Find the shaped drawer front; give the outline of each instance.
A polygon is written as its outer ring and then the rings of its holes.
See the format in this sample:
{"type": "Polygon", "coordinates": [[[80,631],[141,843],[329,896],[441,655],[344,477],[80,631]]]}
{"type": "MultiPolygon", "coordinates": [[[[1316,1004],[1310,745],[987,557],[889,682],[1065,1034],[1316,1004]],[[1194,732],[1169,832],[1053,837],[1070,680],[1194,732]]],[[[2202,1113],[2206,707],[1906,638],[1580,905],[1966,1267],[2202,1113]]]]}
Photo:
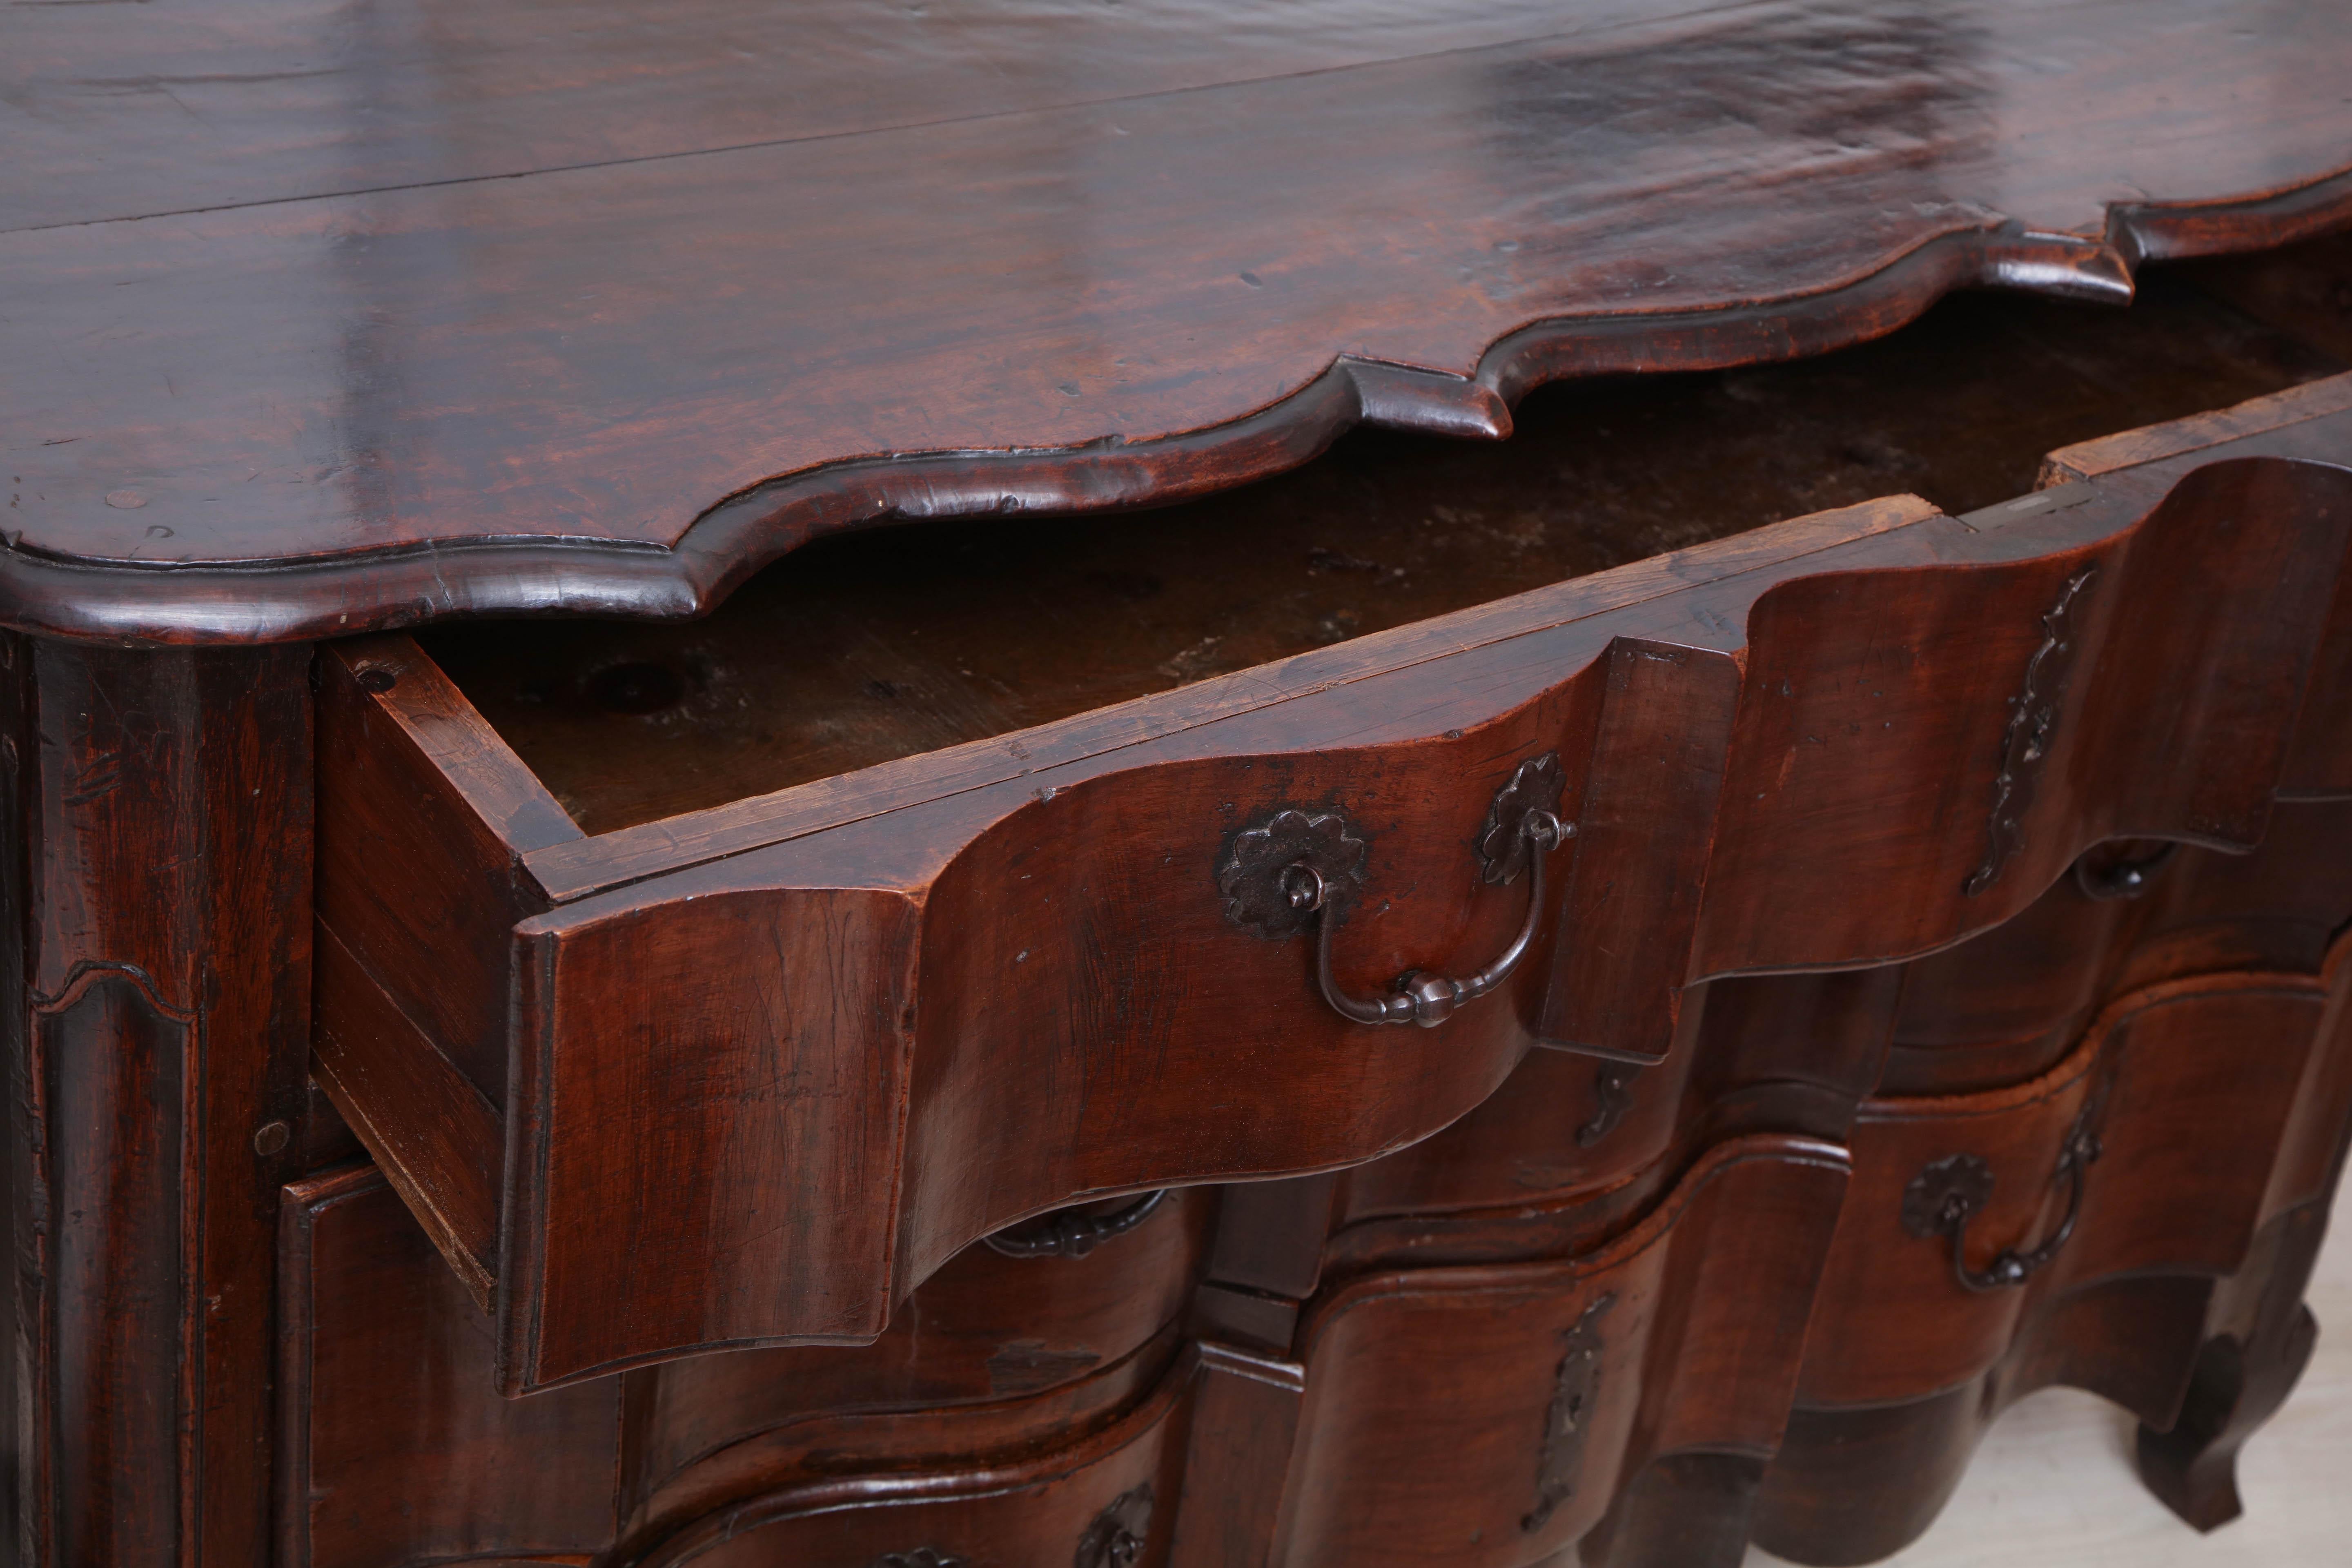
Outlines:
{"type": "Polygon", "coordinates": [[[2188,470],[2128,470],[2112,482],[2143,489],[2148,510],[2133,526],[2095,541],[2068,542],[2062,496],[2040,515],[1990,524],[1942,571],[1826,573],[1780,585],[1759,599],[1748,619],[1749,658],[1694,967],[1706,974],[1910,959],[2021,912],[2090,846],[2105,838],[2168,838],[2243,851],[2261,842],[2296,742],[2313,668],[2327,647],[2346,552],[2352,480],[2339,468],[2218,451],[2188,470]]]}
{"type": "Polygon", "coordinates": [[[1802,1351],[1811,1292],[1847,1182],[1844,1151],[1806,1140],[1762,1135],[1717,1146],[1644,1223],[1597,1254],[1570,1261],[1403,1271],[1359,1279],[1327,1292],[1301,1332],[1307,1385],[1276,1558],[1291,1568],[1433,1563],[1519,1565],[1550,1561],[1594,1530],[1620,1494],[1652,1460],[1695,1453],[1741,1456],[1760,1468],[1775,1449],[1802,1351]]]}
{"type": "Polygon", "coordinates": [[[975,1238],[1058,1206],[1177,1185],[1297,1173],[1368,1161],[1433,1133],[1482,1102],[1535,1045],[1654,1062],[1674,1039],[1682,986],[1706,973],[1879,964],[2011,918],[2093,841],[2123,833],[2243,846],[2263,833],[2331,613],[2352,498],[2342,471],[2306,459],[2352,449],[2352,415],[2291,416],[2252,436],[1971,524],[1903,497],[1791,522],[1064,721],[587,837],[414,643],[390,638],[331,650],[321,700],[320,1061],[322,1079],[464,1278],[498,1310],[504,1384],[518,1392],[707,1348],[870,1340],[909,1289],[975,1238]]]}
{"type": "Polygon", "coordinates": [[[1133,1408],[1084,1438],[1042,1455],[1030,1450],[995,1463],[908,1467],[879,1473],[808,1480],[750,1497],[674,1531],[643,1552],[625,1551],[619,1559],[635,1568],[767,1568],[784,1563],[817,1568],[1019,1568],[1074,1563],[1080,1568],[1111,1568],[1165,1560],[1184,1472],[1184,1425],[1201,1373],[1197,1357],[1187,1354],[1133,1408]]]}
{"type": "Polygon", "coordinates": [[[1228,921],[1215,870],[1252,816],[1241,802],[1347,799],[1365,848],[1364,901],[1334,936],[1339,984],[1369,995],[1416,960],[1465,973],[1507,947],[1530,915],[1528,885],[1481,887],[1468,850],[1502,775],[1564,719],[1548,700],[1482,734],[1397,761],[1372,751],[1167,763],[1023,797],[944,867],[937,846],[964,841],[973,801],[913,808],[862,832],[787,845],[656,885],[584,900],[520,925],[507,1283],[533,1378],[557,1377],[628,1359],[652,1324],[670,1347],[782,1336],[858,1338],[877,1331],[892,1299],[974,1237],[1072,1198],[1341,1165],[1410,1143],[1484,1100],[1528,1047],[1543,965],[1531,962],[1440,1028],[1370,1028],[1339,1016],[1315,986],[1308,933],[1270,941],[1228,921]],[[626,1276],[627,1311],[602,1294],[615,1255],[681,1260],[657,1277],[626,1276]]]}
{"type": "Polygon", "coordinates": [[[1908,1400],[1960,1384],[1993,1365],[2053,1301],[2123,1275],[2163,1273],[2220,1279],[2240,1268],[2262,1223],[2318,1192],[2305,1136],[2287,1137],[2303,1099],[2341,1109],[2342,1065],[2315,1058],[2327,993],[2316,976],[2221,974],[2153,986],[2114,1002],[2067,1060],[2028,1084],[1967,1096],[1865,1101],[1852,1135],[1856,1177],[1825,1273],[1801,1398],[1811,1405],[1908,1400]]]}
{"type": "Polygon", "coordinates": [[[500,1324],[504,1384],[515,1393],[719,1345],[864,1342],[921,1279],[973,1239],[1059,1205],[1187,1184],[1280,1175],[1363,1162],[1422,1139],[1479,1104],[1538,1042],[1657,1057],[1670,1040],[1736,668],[1724,649],[1659,641],[1669,631],[1732,640],[1741,605],[1828,548],[1916,549],[1904,531],[1947,521],[1900,498],[1712,546],[1706,566],[1671,559],[1423,625],[1145,705],[593,840],[550,826],[551,801],[415,647],[396,638],[340,648],[327,668],[322,749],[344,760],[321,805],[320,1067],[327,1086],[500,1324]],[[387,855],[415,795],[442,825],[475,807],[465,829],[387,855]],[[1660,939],[1633,953],[1593,937],[1634,916],[1660,939]],[[1465,981],[1451,996],[1398,988],[1407,970],[1465,981]],[[1312,867],[1322,907],[1293,900],[1292,870],[1312,867]],[[434,932],[467,948],[463,963],[436,963],[434,932]],[[494,931],[506,943],[495,967],[472,949],[494,931]],[[1610,805],[1588,810],[1592,779],[1613,780],[1610,805]],[[1404,1024],[1351,1019],[1331,996],[1404,1024]],[[503,1002],[471,994],[496,973],[503,1002]]]}

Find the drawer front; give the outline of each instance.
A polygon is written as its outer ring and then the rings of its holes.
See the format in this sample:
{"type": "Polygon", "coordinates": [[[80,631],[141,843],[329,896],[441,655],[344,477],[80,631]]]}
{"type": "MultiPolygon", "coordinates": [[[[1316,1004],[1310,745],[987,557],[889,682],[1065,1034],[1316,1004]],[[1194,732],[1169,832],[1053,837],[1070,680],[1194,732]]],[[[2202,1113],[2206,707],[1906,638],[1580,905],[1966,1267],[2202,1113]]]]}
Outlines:
{"type": "Polygon", "coordinates": [[[614,1561],[635,1568],[1024,1568],[1075,1562],[1078,1568],[1118,1568],[1166,1563],[1184,1473],[1184,1423],[1200,1377],[1199,1363],[1188,1356],[1129,1413],[1084,1440],[1045,1455],[948,1468],[914,1468],[789,1486],[754,1496],[685,1526],[642,1552],[625,1550],[614,1561]]]}
{"type": "Polygon", "coordinates": [[[1077,784],[1015,806],[945,867],[921,819],[843,843],[816,842],[711,868],[703,883],[592,900],[521,927],[507,1280],[527,1377],[554,1379],[639,1356],[649,1331],[663,1348],[780,1336],[856,1338],[876,1332],[894,1294],[979,1235],[1072,1197],[1328,1168],[1404,1146],[1486,1100],[1530,1045],[1543,966],[1532,963],[1442,1028],[1370,1029],[1339,1017],[1315,989],[1307,941],[1265,941],[1228,922],[1215,874],[1224,846],[1269,805],[1343,798],[1368,849],[1365,907],[1339,929],[1339,983],[1365,994],[1417,963],[1466,973],[1506,947],[1528,911],[1527,888],[1479,889],[1468,850],[1501,777],[1576,719],[1566,699],[1546,699],[1486,732],[1437,744],[1401,763],[1370,750],[1176,763],[1077,784]],[[707,1262],[638,1280],[626,1313],[598,1298],[614,1253],[642,1258],[667,1247],[707,1262]],[[903,878],[923,891],[812,889],[829,880],[903,878]]]}
{"type": "Polygon", "coordinates": [[[2226,458],[2186,473],[2128,532],[2094,545],[2059,549],[2030,521],[1994,528],[1956,556],[1969,570],[1824,574],[1781,585],[1759,599],[1748,620],[1749,660],[1694,967],[1705,974],[1915,957],[2019,911],[2095,841],[2155,836],[2243,851],[2261,841],[2292,749],[2307,679],[2326,634],[2345,550],[2346,477],[2335,470],[2226,458]]]}
{"type": "Polygon", "coordinates": [[[1599,1525],[1616,1497],[1649,1462],[1684,1454],[1731,1454],[1762,1462],[1773,1453],[1802,1350],[1811,1291],[1847,1181],[1845,1152],[1833,1145],[1767,1135],[1717,1146],[1644,1222],[1612,1245],[1575,1261],[1404,1271],[1362,1278],[1328,1291],[1301,1331],[1307,1385],[1276,1558],[1289,1568],[1420,1564],[1517,1565],[1550,1561],[1599,1525]]]}
{"type": "Polygon", "coordinates": [[[352,1120],[499,1315],[504,1384],[518,1392],[706,1348],[869,1340],[904,1293],[978,1236],[1075,1200],[1358,1164],[1421,1140],[1482,1103],[1536,1045],[1654,1062],[1675,1039],[1683,986],[1696,976],[1892,963],[2010,919],[2096,839],[2131,834],[2247,847],[2263,834],[2335,601],[2352,480],[2307,458],[2352,447],[2352,416],[2293,416],[2289,399],[2257,433],[1967,522],[1898,500],[1798,521],[1068,721],[594,838],[551,833],[518,762],[478,723],[413,645],[354,644],[331,668],[321,743],[347,736],[357,758],[321,806],[321,950],[352,961],[320,993],[321,1068],[352,1120]],[[430,784],[438,758],[444,791],[481,804],[455,877],[511,929],[501,1001],[428,1007],[410,994],[442,980],[393,903],[362,889],[393,794],[430,784]],[[1408,970],[1468,977],[1508,951],[1520,962],[1433,1028],[1350,1022],[1324,994],[1379,1001],[1408,970]],[[1507,882],[1486,879],[1494,821],[1531,769],[1572,838],[1507,882]],[[1330,910],[1300,916],[1281,868],[1328,855],[1330,910]]]}
{"type": "Polygon", "coordinates": [[[855,1462],[873,1468],[944,1451],[942,1442],[985,1449],[1033,1445],[1098,1421],[1114,1405],[1140,1397],[1170,1363],[1205,1257],[1217,1192],[1211,1188],[1171,1193],[1140,1225],[1077,1256],[1011,1257],[981,1244],[953,1258],[899,1307],[884,1334],[870,1345],[741,1351],[672,1361],[630,1373],[633,1456],[623,1490],[631,1539],[656,1539],[731,1500],[855,1462]]]}
{"type": "Polygon", "coordinates": [[[879,1342],[855,1349],[800,1349],[700,1357],[509,1401],[494,1391],[490,1323],[433,1250],[381,1173],[364,1167],[300,1182],[284,1191],[280,1273],[288,1317],[280,1370],[291,1468],[278,1538],[282,1560],[299,1568],[413,1568],[428,1563],[610,1553],[632,1562],[711,1518],[791,1488],[924,1463],[942,1452],[1005,1452],[1066,1446],[1150,1399],[1180,1353],[1180,1324],[1205,1254],[1214,1193],[1172,1194],[1142,1226],[1079,1257],[1014,1258],[978,1246],[954,1259],[904,1304],[879,1342]]]}
{"type": "Polygon", "coordinates": [[[2153,986],[2112,1003],[2069,1058],[2043,1077],[2010,1089],[1939,1099],[1871,1100],[1853,1130],[1855,1182],[1825,1271],[1801,1399],[1812,1405],[1906,1401],[1966,1383],[2001,1360],[2021,1331],[2057,1300],[2122,1275],[2163,1273],[2216,1279],[2237,1271],[2265,1219],[2315,1194],[2303,1139],[2287,1137],[2300,1099],[2339,1101],[2341,1068],[2314,1058],[2327,994],[2315,976],[2222,974],[2153,986]],[[2023,1277],[2003,1279],[2003,1256],[2021,1261],[2023,1277]],[[1955,1252],[1975,1285],[1956,1277],[1955,1252]]]}
{"type": "Polygon", "coordinates": [[[492,1391],[493,1347],[481,1313],[434,1251],[383,1175],[365,1167],[307,1180],[283,1190],[280,1226],[282,1481],[277,1560],[290,1568],[415,1568],[426,1563],[548,1558],[581,1561],[610,1544],[616,1523],[614,1499],[622,1446],[623,1405],[618,1380],[582,1384],[527,1401],[500,1400],[492,1391]]]}
{"type": "MultiPolygon", "coordinates": [[[[394,641],[342,648],[328,668],[324,750],[353,758],[323,804],[320,1058],[323,1079],[500,1321],[505,1386],[515,1393],[708,1348],[871,1340],[908,1289],[978,1237],[1070,1202],[1179,1184],[1328,1170],[1410,1145],[1482,1102],[1549,1028],[1562,967],[1610,969],[1612,994],[1645,999],[1601,1016],[1627,1049],[1655,1057],[1670,1039],[1685,936],[1627,955],[1559,937],[1622,906],[1661,910],[1685,931],[1697,911],[1689,858],[1658,862],[1637,801],[1551,854],[1538,902],[1532,872],[1488,884],[1477,847],[1498,797],[1528,763],[1558,758],[1556,813],[1581,819],[1589,775],[1655,778],[1648,725],[1655,672],[1688,671],[1717,700],[1733,665],[1725,650],[1658,644],[1694,616],[1671,560],[1601,583],[1602,613],[1516,602],[1269,671],[1297,689],[1279,701],[1177,692],[1201,714],[1107,713],[1066,762],[1034,754],[1008,776],[959,789],[1034,736],[871,772],[872,811],[820,802],[834,826],[631,881],[650,841],[642,830],[530,848],[537,824],[508,804],[493,812],[448,871],[516,919],[502,1037],[447,1040],[441,1019],[491,1011],[410,1005],[407,993],[440,981],[413,932],[377,943],[375,928],[404,924],[396,902],[360,885],[379,871],[388,807],[438,755],[456,793],[505,804],[530,798],[529,777],[480,775],[499,746],[479,722],[457,741],[428,728],[464,706],[413,647],[394,641]],[[1376,997],[1408,968],[1468,976],[1533,932],[1504,983],[1436,1028],[1367,1026],[1340,1016],[1318,988],[1313,930],[1268,936],[1231,916],[1224,874],[1244,837],[1286,812],[1344,819],[1356,889],[1332,926],[1333,984],[1376,997]],[[1168,731],[1146,742],[1086,751],[1157,722],[1168,731]]],[[[1757,584],[1832,546],[1890,542],[1931,513],[1903,500],[1799,522],[1719,548],[1705,625],[1730,627],[1757,584]]],[[[728,848],[732,820],[695,824],[697,854],[728,848]]],[[[1704,817],[1660,828],[1703,844],[1704,817]]]]}

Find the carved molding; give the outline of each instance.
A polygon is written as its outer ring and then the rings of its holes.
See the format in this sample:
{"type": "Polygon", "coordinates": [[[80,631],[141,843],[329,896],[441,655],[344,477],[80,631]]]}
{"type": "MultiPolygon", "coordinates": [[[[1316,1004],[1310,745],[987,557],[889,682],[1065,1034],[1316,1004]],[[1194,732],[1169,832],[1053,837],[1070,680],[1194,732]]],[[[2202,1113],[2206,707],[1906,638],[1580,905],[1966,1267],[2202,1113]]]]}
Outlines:
{"type": "Polygon", "coordinates": [[[157,1013],[184,1026],[194,1023],[194,1010],[180,1007],[163,999],[153,977],[142,966],[126,962],[107,960],[80,960],[72,964],[58,992],[53,995],[28,989],[26,995],[36,1015],[47,1016],[68,1011],[77,1005],[91,985],[109,980],[125,981],[138,992],[146,1005],[157,1013]]]}
{"type": "Polygon", "coordinates": [[[2022,847],[2021,817],[2031,803],[2056,731],[2067,680],[2077,647],[2073,616],[2075,606],[2095,578],[2097,567],[2089,565],[2070,577],[2042,620],[2043,639],[2030,658],[2019,694],[2011,700],[1987,831],[1988,843],[1984,860],[1963,886],[1964,896],[1975,897],[1995,884],[2006,862],[2022,847]]]}
{"type": "Polygon", "coordinates": [[[1520,1521],[1523,1532],[1532,1533],[1542,1528],[1559,1505],[1572,1498],[1579,1482],[1593,1411],[1599,1394],[1605,1345],[1598,1325],[1617,1302],[1613,1291],[1593,1300],[1563,1336],[1563,1355],[1556,1370],[1554,1393],[1547,1412],[1538,1472],[1538,1505],[1520,1521]]]}
{"type": "Polygon", "coordinates": [[[445,540],[341,553],[168,567],[51,553],[0,539],[0,622],[38,633],[219,645],[352,635],[441,616],[565,613],[684,620],[709,611],[757,569],[818,537],[898,519],[982,518],[1018,511],[1083,511],[1173,502],[1282,473],[1315,458],[1357,424],[1486,438],[1508,434],[1508,406],[1549,381],[1631,371],[1706,370],[1822,354],[1911,321],[1955,289],[1990,286],[2070,297],[2128,298],[2136,268],[2145,260],[2264,247],[2323,232],[2352,215],[2352,173],[2339,173],[2288,192],[2247,200],[2110,206],[2103,240],[1988,228],[1943,235],[1844,287],[1784,300],[1685,312],[1548,319],[1511,331],[1487,348],[1468,377],[1339,355],[1323,374],[1267,408],[1207,429],[1128,444],[850,459],[803,469],[715,501],[671,545],[573,538],[445,540]]]}
{"type": "Polygon", "coordinates": [[[149,1561],[168,1551],[173,1522],[135,1504],[173,1495],[193,1415],[170,1392],[198,1323],[200,1289],[184,1277],[181,1246],[190,1194],[188,1110],[196,1022],[156,1000],[148,975],[127,963],[78,963],[54,999],[36,994],[28,1049],[15,1090],[20,1152],[18,1215],[33,1217],[30,1234],[19,1233],[20,1351],[46,1373],[25,1389],[19,1414],[36,1437],[25,1474],[26,1510],[65,1539],[80,1539],[86,1561],[149,1561]],[[117,1391],[110,1400],[82,1398],[89,1390],[117,1391]]]}

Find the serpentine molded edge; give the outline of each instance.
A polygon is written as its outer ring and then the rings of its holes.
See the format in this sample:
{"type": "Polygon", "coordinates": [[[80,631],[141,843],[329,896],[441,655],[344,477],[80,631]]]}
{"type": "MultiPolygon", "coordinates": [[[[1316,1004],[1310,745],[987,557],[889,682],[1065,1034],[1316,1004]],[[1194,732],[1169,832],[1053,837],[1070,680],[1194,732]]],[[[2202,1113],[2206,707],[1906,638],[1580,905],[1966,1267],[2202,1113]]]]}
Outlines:
{"type": "Polygon", "coordinates": [[[411,626],[452,616],[569,615],[682,620],[710,611],[752,573],[820,536],[900,521],[1132,509],[1189,500],[1300,467],[1357,425],[1492,440],[1510,435],[1512,406],[1531,389],[1554,381],[1611,374],[1703,371],[1809,357],[1883,336],[1915,320],[1946,294],[1966,286],[2011,289],[2056,297],[2127,303],[2141,263],[2265,248],[2352,223],[2352,169],[2286,191],[2232,202],[2111,205],[2103,239],[2035,233],[2010,225],[1937,237],[1841,287],[1769,303],[1666,314],[1556,317],[1514,331],[1491,345],[1469,377],[1339,355],[1323,374],[1281,400],[1222,426],[1134,444],[1101,441],[1069,448],[922,453],[829,464],[776,479],[718,500],[672,546],[555,537],[428,543],[328,556],[168,566],[52,554],[0,539],[0,625],[41,635],[133,644],[226,645],[299,641],[411,626]]]}

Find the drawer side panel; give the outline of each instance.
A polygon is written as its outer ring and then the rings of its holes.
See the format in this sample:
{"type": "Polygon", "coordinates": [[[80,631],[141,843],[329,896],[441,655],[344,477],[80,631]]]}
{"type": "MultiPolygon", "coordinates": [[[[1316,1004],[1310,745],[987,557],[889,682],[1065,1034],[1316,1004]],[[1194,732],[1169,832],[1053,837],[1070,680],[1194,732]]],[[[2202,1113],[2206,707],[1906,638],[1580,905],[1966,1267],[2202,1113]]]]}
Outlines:
{"type": "Polygon", "coordinates": [[[404,637],[331,647],[320,653],[318,708],[319,786],[316,908],[320,921],[338,934],[370,980],[416,1021],[493,1106],[503,1106],[506,1091],[509,932],[517,921],[547,907],[520,864],[521,852],[580,834],[436,667],[404,637]]]}

